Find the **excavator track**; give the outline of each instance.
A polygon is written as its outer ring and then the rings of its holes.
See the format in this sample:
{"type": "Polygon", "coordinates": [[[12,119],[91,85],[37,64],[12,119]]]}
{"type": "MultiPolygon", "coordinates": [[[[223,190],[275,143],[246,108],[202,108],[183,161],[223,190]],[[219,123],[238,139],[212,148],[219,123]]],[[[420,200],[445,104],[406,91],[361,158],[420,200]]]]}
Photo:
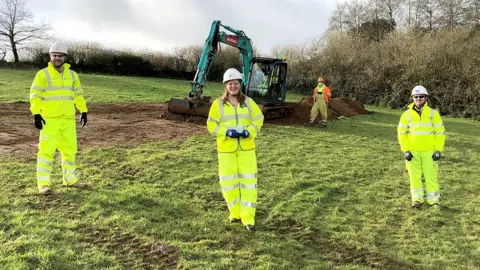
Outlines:
{"type": "Polygon", "coordinates": [[[259,106],[263,114],[265,119],[277,119],[284,118],[288,116],[293,113],[294,107],[288,104],[276,105],[269,105],[271,106],[259,104],[259,106]]]}

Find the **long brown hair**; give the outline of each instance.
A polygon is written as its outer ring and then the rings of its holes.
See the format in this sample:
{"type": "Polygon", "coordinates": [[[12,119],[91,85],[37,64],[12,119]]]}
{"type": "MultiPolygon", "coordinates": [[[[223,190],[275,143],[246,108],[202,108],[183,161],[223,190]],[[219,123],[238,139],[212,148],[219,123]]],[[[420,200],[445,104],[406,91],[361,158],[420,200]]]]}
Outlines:
{"type": "MultiPolygon", "coordinates": [[[[246,104],[245,103],[246,97],[243,93],[242,90],[242,86],[240,86],[240,88],[239,92],[236,97],[240,105],[246,104]]],[[[224,84],[224,92],[221,98],[222,98],[223,104],[226,104],[228,100],[228,92],[226,84],[224,84]]]]}

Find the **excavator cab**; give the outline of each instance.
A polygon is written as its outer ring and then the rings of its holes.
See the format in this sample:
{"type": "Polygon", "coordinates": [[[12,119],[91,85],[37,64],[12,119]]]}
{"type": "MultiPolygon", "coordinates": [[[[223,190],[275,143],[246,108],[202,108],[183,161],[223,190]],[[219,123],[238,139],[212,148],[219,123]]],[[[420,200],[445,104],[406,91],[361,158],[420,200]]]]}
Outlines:
{"type": "Polygon", "coordinates": [[[261,57],[257,57],[252,59],[248,83],[245,90],[245,94],[254,100],[261,107],[262,111],[267,119],[286,117],[289,113],[291,108],[285,105],[286,91],[287,62],[282,59],[261,57]]]}
{"type": "Polygon", "coordinates": [[[248,83],[246,86],[245,94],[253,99],[256,103],[270,105],[280,104],[285,101],[286,93],[286,85],[287,63],[281,59],[269,58],[262,58],[258,57],[252,59],[248,83]]]}

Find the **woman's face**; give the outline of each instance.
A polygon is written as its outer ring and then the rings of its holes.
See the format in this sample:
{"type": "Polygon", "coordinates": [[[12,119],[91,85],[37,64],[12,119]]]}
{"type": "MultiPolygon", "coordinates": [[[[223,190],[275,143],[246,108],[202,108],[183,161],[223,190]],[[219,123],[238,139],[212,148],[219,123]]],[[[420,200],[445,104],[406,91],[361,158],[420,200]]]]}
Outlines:
{"type": "Polygon", "coordinates": [[[228,92],[231,96],[237,96],[240,90],[241,85],[240,80],[232,80],[227,82],[226,81],[225,85],[228,92]]]}

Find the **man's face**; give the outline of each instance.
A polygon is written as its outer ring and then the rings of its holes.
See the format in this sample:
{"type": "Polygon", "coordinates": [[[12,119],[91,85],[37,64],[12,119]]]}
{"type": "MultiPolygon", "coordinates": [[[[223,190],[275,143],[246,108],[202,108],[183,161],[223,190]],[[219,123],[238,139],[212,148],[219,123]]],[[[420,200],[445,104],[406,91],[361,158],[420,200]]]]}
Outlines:
{"type": "Polygon", "coordinates": [[[413,96],[413,100],[415,105],[418,107],[422,107],[425,103],[427,100],[427,96],[423,94],[417,94],[413,96]]]}
{"type": "Polygon", "coordinates": [[[51,53],[50,55],[50,59],[55,68],[59,68],[64,65],[66,55],[65,55],[61,53],[51,53]]]}
{"type": "Polygon", "coordinates": [[[240,81],[241,80],[232,80],[225,83],[227,90],[230,95],[235,96],[239,93],[241,84],[240,81]]]}

